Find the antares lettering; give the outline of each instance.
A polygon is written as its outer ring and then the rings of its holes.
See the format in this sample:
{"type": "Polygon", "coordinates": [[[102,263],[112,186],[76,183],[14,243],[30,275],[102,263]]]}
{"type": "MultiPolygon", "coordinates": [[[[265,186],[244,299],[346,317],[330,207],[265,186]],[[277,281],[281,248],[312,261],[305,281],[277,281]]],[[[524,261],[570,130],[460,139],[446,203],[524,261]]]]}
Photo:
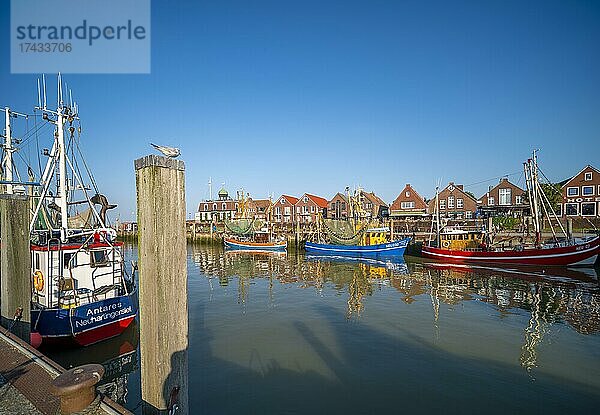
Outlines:
{"type": "Polygon", "coordinates": [[[75,321],[75,327],[85,327],[92,324],[104,322],[117,319],[118,317],[132,313],[132,306],[122,308],[122,304],[119,303],[104,307],[100,307],[92,310],[88,310],[88,316],[92,315],[91,317],[81,320],[75,321]],[[102,309],[111,309],[106,311],[100,311],[96,314],[94,314],[95,311],[102,309]]]}

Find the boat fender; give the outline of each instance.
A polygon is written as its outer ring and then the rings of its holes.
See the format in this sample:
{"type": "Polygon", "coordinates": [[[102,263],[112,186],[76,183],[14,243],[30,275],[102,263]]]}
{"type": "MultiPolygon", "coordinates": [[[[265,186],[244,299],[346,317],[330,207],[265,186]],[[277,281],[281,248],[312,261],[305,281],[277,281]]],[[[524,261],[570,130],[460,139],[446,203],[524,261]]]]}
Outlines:
{"type": "Polygon", "coordinates": [[[37,270],[34,274],[33,276],[34,288],[38,291],[42,291],[44,287],[44,277],[41,271],[37,270]]]}

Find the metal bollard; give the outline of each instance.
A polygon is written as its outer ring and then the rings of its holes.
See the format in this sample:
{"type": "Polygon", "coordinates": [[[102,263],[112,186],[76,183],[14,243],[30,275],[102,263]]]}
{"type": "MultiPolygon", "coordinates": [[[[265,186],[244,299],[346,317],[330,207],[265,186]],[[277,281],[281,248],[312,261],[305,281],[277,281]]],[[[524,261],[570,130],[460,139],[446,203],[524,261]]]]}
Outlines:
{"type": "Polygon", "coordinates": [[[72,414],[86,409],[96,398],[96,391],[95,386],[102,378],[104,374],[104,367],[99,364],[89,364],[73,368],[58,376],[52,383],[52,393],[60,398],[60,413],[64,415],[72,414]]]}

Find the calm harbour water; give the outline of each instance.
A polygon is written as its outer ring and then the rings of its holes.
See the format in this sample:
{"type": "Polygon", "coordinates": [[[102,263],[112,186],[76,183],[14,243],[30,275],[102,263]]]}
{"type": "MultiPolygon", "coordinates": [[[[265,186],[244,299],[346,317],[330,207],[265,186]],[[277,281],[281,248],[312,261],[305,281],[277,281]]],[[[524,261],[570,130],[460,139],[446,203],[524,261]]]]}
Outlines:
{"type": "MultiPolygon", "coordinates": [[[[407,257],[404,261],[368,261],[306,256],[302,253],[272,254],[225,252],[221,247],[192,245],[188,247],[189,303],[189,378],[190,414],[289,414],[312,413],[359,414],[411,412],[476,413],[575,413],[594,410],[600,403],[600,292],[596,270],[548,269],[509,270],[486,268],[450,267],[407,257]]],[[[88,348],[48,352],[65,367],[91,362],[107,363],[104,391],[128,408],[139,413],[140,385],[137,324],[121,336],[88,348]]],[[[135,247],[129,246],[126,251],[130,259],[136,256],[135,247]]]]}

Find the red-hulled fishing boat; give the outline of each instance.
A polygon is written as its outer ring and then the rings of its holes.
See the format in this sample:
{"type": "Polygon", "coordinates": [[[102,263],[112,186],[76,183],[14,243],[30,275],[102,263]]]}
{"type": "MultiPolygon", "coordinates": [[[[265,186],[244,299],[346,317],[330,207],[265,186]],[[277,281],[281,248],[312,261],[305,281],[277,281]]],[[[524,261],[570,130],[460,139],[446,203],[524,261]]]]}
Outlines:
{"type": "MultiPolygon", "coordinates": [[[[422,255],[427,258],[454,263],[494,263],[498,264],[551,265],[563,266],[574,265],[593,266],[596,262],[600,253],[600,236],[596,235],[578,238],[567,235],[538,181],[538,168],[536,154],[534,150],[533,157],[523,164],[527,186],[527,193],[532,215],[535,234],[534,241],[529,245],[522,243],[505,247],[495,247],[489,243],[488,231],[470,231],[457,228],[444,228],[440,227],[439,208],[436,208],[437,238],[425,244],[422,249],[422,255]],[[550,241],[542,242],[541,234],[543,213],[551,224],[553,220],[557,222],[564,233],[564,237],[559,239],[553,229],[553,237],[550,241]]],[[[436,193],[436,206],[439,197],[436,193]]]]}

